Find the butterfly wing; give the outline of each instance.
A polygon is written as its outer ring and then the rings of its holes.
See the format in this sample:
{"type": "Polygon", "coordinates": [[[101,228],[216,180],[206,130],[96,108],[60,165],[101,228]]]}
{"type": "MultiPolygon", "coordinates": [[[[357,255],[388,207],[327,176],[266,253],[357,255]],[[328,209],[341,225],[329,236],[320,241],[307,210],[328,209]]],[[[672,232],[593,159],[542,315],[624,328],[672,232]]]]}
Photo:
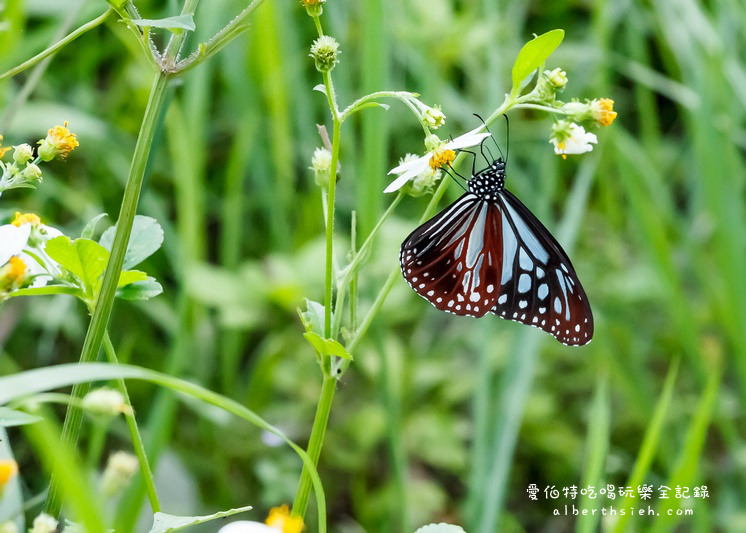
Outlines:
{"type": "Polygon", "coordinates": [[[405,279],[417,293],[441,310],[461,315],[480,317],[490,311],[497,303],[501,262],[503,257],[500,224],[500,210],[496,203],[483,200],[468,191],[451,205],[416,229],[403,242],[400,255],[401,268],[405,279]]]}
{"type": "Polygon", "coordinates": [[[502,241],[502,253],[499,294],[492,312],[500,317],[540,328],[551,334],[561,342],[568,345],[582,345],[591,341],[594,327],[591,309],[585,292],[567,255],[551,234],[531,212],[509,191],[502,189],[498,195],[501,215],[502,241]]]}

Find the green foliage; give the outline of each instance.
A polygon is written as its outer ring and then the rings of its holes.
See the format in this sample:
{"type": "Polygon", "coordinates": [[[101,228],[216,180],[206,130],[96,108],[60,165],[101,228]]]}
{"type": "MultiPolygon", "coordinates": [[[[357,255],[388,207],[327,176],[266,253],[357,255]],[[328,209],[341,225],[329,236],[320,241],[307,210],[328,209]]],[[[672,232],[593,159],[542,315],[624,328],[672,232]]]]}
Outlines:
{"type": "Polygon", "coordinates": [[[190,526],[201,524],[247,511],[252,509],[251,505],[239,508],[232,509],[203,516],[177,516],[159,512],[154,515],[153,527],[151,528],[149,533],[167,533],[184,529],[190,526]]]}
{"type": "Polygon", "coordinates": [[[175,33],[180,32],[184,30],[189,31],[195,31],[196,27],[194,21],[193,16],[189,14],[185,14],[158,19],[136,19],[132,21],[135,25],[146,28],[163,28],[175,33]]]}
{"type": "Polygon", "coordinates": [[[564,30],[560,29],[556,29],[543,34],[527,42],[521,49],[512,67],[512,94],[516,96],[531,74],[543,64],[561,43],[565,34],[564,30]]]}

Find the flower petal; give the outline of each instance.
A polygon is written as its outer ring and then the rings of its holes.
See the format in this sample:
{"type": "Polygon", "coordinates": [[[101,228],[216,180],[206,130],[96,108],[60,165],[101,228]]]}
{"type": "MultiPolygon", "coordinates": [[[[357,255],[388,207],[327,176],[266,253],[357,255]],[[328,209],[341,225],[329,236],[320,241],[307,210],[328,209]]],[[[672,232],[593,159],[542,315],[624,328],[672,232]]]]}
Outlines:
{"type": "Polygon", "coordinates": [[[277,533],[278,530],[263,523],[252,521],[247,521],[244,520],[240,521],[235,521],[225,525],[217,533],[277,533]]]}
{"type": "Polygon", "coordinates": [[[8,262],[11,257],[19,254],[26,245],[31,231],[31,224],[23,224],[18,227],[11,224],[0,226],[0,267],[8,262]]]}
{"type": "Polygon", "coordinates": [[[462,148],[478,145],[484,139],[492,135],[488,132],[479,132],[483,129],[483,125],[476,128],[444,144],[443,148],[456,150],[462,148]]]}
{"type": "Polygon", "coordinates": [[[427,154],[427,155],[410,162],[405,163],[396,167],[389,172],[389,174],[403,171],[403,173],[387,186],[384,192],[387,193],[393,192],[399,189],[403,186],[410,180],[420,174],[428,168],[432,154],[427,154]]]}

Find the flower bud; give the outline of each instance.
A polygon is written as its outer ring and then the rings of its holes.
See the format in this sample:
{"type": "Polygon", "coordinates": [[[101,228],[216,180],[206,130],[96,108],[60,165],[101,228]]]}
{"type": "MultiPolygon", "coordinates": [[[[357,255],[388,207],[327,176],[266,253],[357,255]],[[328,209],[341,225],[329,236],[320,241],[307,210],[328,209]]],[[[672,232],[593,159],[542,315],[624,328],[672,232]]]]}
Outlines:
{"type": "Polygon", "coordinates": [[[25,163],[33,158],[33,148],[29,144],[25,143],[14,147],[15,148],[13,156],[15,162],[20,165],[25,163]]]}
{"type": "Polygon", "coordinates": [[[32,527],[29,531],[31,533],[53,533],[57,531],[58,521],[51,516],[45,513],[41,513],[34,519],[32,527]]]}
{"type": "Polygon", "coordinates": [[[315,183],[319,186],[324,188],[328,186],[332,159],[332,155],[330,151],[325,148],[316,148],[312,156],[310,169],[314,172],[315,183]]]}
{"type": "Polygon", "coordinates": [[[594,120],[603,126],[608,126],[613,122],[617,115],[613,108],[614,101],[607,98],[601,98],[599,99],[595,99],[590,102],[590,109],[594,120]]]}
{"type": "Polygon", "coordinates": [[[305,7],[307,12],[309,16],[316,17],[320,16],[323,12],[323,5],[326,0],[301,0],[301,4],[305,7]]]}
{"type": "Polygon", "coordinates": [[[127,406],[121,393],[115,390],[107,388],[100,388],[90,392],[82,399],[82,407],[89,412],[93,414],[114,417],[119,414],[129,412],[130,408],[127,406]]]}
{"type": "Polygon", "coordinates": [[[311,47],[309,55],[314,58],[317,70],[321,72],[327,72],[333,69],[338,62],[337,57],[339,53],[339,43],[332,37],[327,35],[323,35],[314,41],[311,47]]]}
{"type": "Polygon", "coordinates": [[[446,118],[445,114],[441,110],[439,106],[435,106],[433,107],[428,107],[422,115],[422,118],[429,128],[436,129],[445,124],[446,118]]]}
{"type": "Polygon", "coordinates": [[[139,463],[137,458],[133,455],[123,451],[118,451],[110,455],[101,479],[101,489],[105,495],[111,496],[119,492],[126,487],[131,479],[139,469],[139,463]]]}
{"type": "Polygon", "coordinates": [[[551,71],[545,70],[544,75],[551,86],[557,89],[564,88],[567,83],[568,83],[568,79],[565,71],[560,68],[556,68],[551,71]]]}
{"type": "Polygon", "coordinates": [[[40,181],[42,177],[42,172],[40,168],[36,164],[32,163],[28,163],[24,169],[21,173],[21,176],[28,181],[40,181]]]}
{"type": "Polygon", "coordinates": [[[65,158],[73,149],[79,145],[76,135],[67,128],[68,123],[66,120],[63,126],[56,126],[48,130],[48,134],[46,138],[38,142],[40,146],[38,152],[39,157],[44,161],[50,161],[56,157],[65,158]]]}
{"type": "Polygon", "coordinates": [[[438,136],[434,134],[429,134],[425,139],[424,143],[427,151],[432,151],[436,149],[444,143],[438,136]]]}

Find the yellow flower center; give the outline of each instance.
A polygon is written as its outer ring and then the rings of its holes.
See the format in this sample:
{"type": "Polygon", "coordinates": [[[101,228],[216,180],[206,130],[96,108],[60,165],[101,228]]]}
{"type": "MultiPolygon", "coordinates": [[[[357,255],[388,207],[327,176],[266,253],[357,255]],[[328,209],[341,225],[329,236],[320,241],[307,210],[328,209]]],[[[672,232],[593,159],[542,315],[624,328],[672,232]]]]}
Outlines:
{"type": "Polygon", "coordinates": [[[449,149],[440,151],[434,152],[429,162],[431,169],[436,170],[450,164],[454,160],[456,155],[454,151],[449,149]]]}
{"type": "Polygon", "coordinates": [[[301,0],[301,3],[305,6],[311,6],[311,7],[319,5],[325,3],[326,0],[301,0]]]}
{"type": "Polygon", "coordinates": [[[68,128],[68,121],[65,121],[62,127],[58,125],[53,128],[48,130],[48,135],[47,139],[59,152],[61,157],[66,157],[69,152],[79,145],[78,141],[75,134],[70,132],[68,128]]]}
{"type": "Polygon", "coordinates": [[[600,98],[599,101],[600,110],[599,111],[599,116],[598,120],[603,126],[607,126],[611,124],[617,116],[617,111],[616,113],[613,109],[614,100],[606,98],[600,98]]]}
{"type": "Polygon", "coordinates": [[[296,515],[292,515],[287,505],[283,505],[271,509],[265,523],[269,526],[285,533],[299,533],[304,529],[304,525],[302,517],[296,515]]]}
{"type": "Polygon", "coordinates": [[[12,460],[2,460],[0,463],[0,488],[1,490],[18,471],[17,463],[12,460]]]}
{"type": "Polygon", "coordinates": [[[12,281],[16,282],[20,282],[24,278],[27,268],[27,267],[23,260],[16,256],[12,256],[9,261],[10,269],[6,276],[12,281]]]}
{"type": "Polygon", "coordinates": [[[561,142],[557,143],[557,148],[562,152],[561,154],[562,158],[566,160],[567,156],[564,152],[565,148],[566,150],[566,146],[565,142],[561,142]]]}
{"type": "Polygon", "coordinates": [[[24,224],[29,223],[35,226],[36,225],[40,224],[40,218],[35,214],[31,213],[27,213],[23,214],[16,211],[14,220],[11,222],[14,226],[19,227],[24,224]]]}

